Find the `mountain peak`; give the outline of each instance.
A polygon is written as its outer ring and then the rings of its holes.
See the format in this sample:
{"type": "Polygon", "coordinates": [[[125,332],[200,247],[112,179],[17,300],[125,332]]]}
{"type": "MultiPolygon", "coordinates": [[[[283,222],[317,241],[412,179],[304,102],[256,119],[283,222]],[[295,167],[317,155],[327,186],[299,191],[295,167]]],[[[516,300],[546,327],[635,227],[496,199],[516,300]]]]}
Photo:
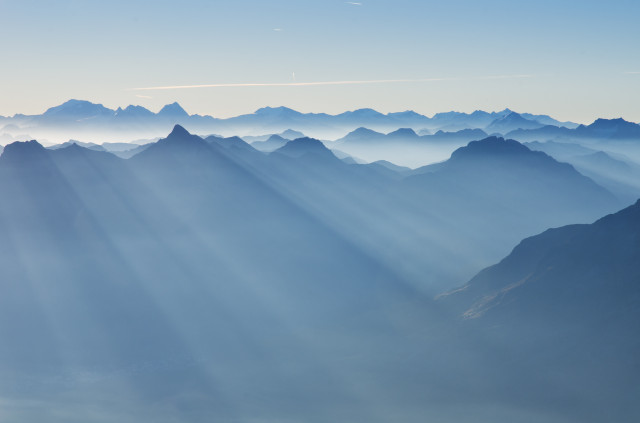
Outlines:
{"type": "Polygon", "coordinates": [[[114,111],[105,107],[101,104],[94,103],[84,100],[70,99],[60,105],[47,109],[42,116],[51,117],[65,116],[78,117],[84,117],[98,115],[110,115],[115,113],[114,111]]]}
{"type": "Polygon", "coordinates": [[[291,140],[299,138],[304,138],[305,136],[302,132],[291,129],[288,129],[283,132],[279,134],[278,135],[286,139],[291,140]]]}
{"type": "Polygon", "coordinates": [[[515,112],[510,112],[506,115],[502,116],[499,113],[498,116],[491,124],[486,127],[487,132],[491,133],[494,132],[505,134],[518,129],[536,129],[544,125],[536,121],[528,119],[515,112]]]}
{"type": "Polygon", "coordinates": [[[526,119],[519,114],[515,112],[511,112],[506,115],[501,117],[499,117],[491,124],[494,125],[502,123],[511,123],[530,122],[534,122],[527,119],[526,119]]]}
{"type": "Polygon", "coordinates": [[[343,113],[343,115],[348,115],[360,117],[379,117],[384,116],[383,114],[373,109],[369,108],[362,108],[351,111],[343,113]]]}
{"type": "Polygon", "coordinates": [[[415,131],[411,128],[400,128],[386,135],[390,136],[411,137],[416,137],[418,136],[415,131]]]}
{"type": "Polygon", "coordinates": [[[275,151],[276,152],[290,157],[297,158],[304,156],[302,155],[310,154],[319,155],[325,157],[335,157],[331,151],[320,141],[316,139],[306,137],[304,138],[300,138],[290,141],[286,144],[275,151]]]}
{"type": "Polygon", "coordinates": [[[452,160],[483,156],[492,156],[519,155],[531,152],[528,148],[517,141],[494,136],[491,136],[478,141],[472,141],[466,146],[458,149],[452,153],[451,158],[452,160]]]}
{"type": "Polygon", "coordinates": [[[266,106],[268,107],[264,107],[260,108],[253,113],[256,114],[262,114],[260,115],[269,114],[298,114],[299,112],[284,106],[274,107],[266,106]]]}
{"type": "Polygon", "coordinates": [[[182,126],[178,124],[176,124],[170,134],[169,134],[167,138],[180,138],[187,137],[192,135],[182,126]]]}
{"type": "Polygon", "coordinates": [[[188,117],[189,115],[177,102],[165,105],[159,112],[158,115],[174,117],[188,117]]]}
{"type": "Polygon", "coordinates": [[[402,112],[392,112],[387,114],[387,116],[398,117],[405,117],[420,118],[424,118],[425,116],[418,113],[412,110],[406,110],[402,112]]]}
{"type": "Polygon", "coordinates": [[[47,153],[46,149],[41,144],[34,140],[29,141],[19,142],[14,142],[5,146],[1,157],[0,158],[3,162],[22,162],[28,160],[36,159],[44,157],[47,153]]]}
{"type": "Polygon", "coordinates": [[[385,135],[371,129],[364,127],[359,127],[348,134],[348,136],[376,136],[385,135]]]}
{"type": "Polygon", "coordinates": [[[591,124],[587,126],[580,125],[577,129],[578,133],[585,134],[594,137],[598,137],[624,139],[635,139],[640,137],[640,125],[627,121],[622,118],[612,119],[605,119],[599,118],[591,124]]]}
{"type": "Polygon", "coordinates": [[[634,123],[624,120],[626,119],[620,118],[611,119],[597,118],[592,124],[588,125],[588,128],[602,129],[607,128],[616,128],[622,126],[628,126],[635,125],[634,123]]]}

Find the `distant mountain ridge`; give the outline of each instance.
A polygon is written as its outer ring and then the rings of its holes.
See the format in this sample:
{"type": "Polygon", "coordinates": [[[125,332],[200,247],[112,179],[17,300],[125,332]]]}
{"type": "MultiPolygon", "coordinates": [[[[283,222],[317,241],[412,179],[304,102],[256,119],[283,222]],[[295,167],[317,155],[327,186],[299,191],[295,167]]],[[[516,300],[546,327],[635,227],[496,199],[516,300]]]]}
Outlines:
{"type": "Polygon", "coordinates": [[[530,129],[518,129],[510,132],[506,135],[522,141],[541,141],[563,139],[574,139],[578,140],[582,139],[609,140],[625,140],[640,139],[640,124],[627,121],[621,118],[615,119],[598,119],[589,125],[580,125],[573,129],[548,125],[540,128],[530,129]]]}
{"type": "Polygon", "coordinates": [[[512,112],[505,116],[497,119],[485,128],[485,132],[492,133],[497,132],[501,134],[505,134],[518,129],[535,129],[545,126],[536,120],[523,118],[519,113],[512,112]]]}
{"type": "Polygon", "coordinates": [[[400,128],[386,134],[362,127],[349,133],[345,136],[331,143],[326,143],[330,148],[339,150],[359,158],[370,161],[386,160],[398,165],[412,167],[418,167],[424,165],[426,160],[433,162],[446,159],[455,148],[465,145],[469,142],[485,138],[488,134],[481,129],[463,129],[458,131],[448,132],[440,130],[433,134],[419,135],[411,128],[400,128]]]}
{"type": "MultiPolygon", "coordinates": [[[[0,136],[3,132],[12,136],[25,131],[33,137],[54,139],[60,133],[67,134],[59,141],[66,141],[70,138],[96,140],[95,132],[99,131],[110,141],[125,141],[125,135],[131,139],[155,137],[168,132],[174,124],[187,125],[198,133],[217,133],[242,136],[263,133],[277,134],[287,130],[293,130],[324,139],[335,139],[359,127],[365,127],[378,131],[389,132],[402,128],[410,128],[416,132],[421,130],[454,132],[463,129],[482,129],[513,112],[509,109],[499,112],[476,111],[470,114],[456,112],[440,113],[430,117],[411,111],[384,113],[365,108],[332,115],[324,113],[302,113],[286,107],[263,107],[254,112],[225,119],[199,115],[191,115],[176,102],[163,106],[159,112],[155,113],[141,106],[132,105],[114,110],[88,101],[72,99],[60,105],[50,108],[40,115],[25,115],[19,114],[1,119],[0,136]]],[[[544,115],[521,114],[523,122],[535,121],[553,125],[573,127],[578,126],[568,122],[560,122],[544,115]]]]}

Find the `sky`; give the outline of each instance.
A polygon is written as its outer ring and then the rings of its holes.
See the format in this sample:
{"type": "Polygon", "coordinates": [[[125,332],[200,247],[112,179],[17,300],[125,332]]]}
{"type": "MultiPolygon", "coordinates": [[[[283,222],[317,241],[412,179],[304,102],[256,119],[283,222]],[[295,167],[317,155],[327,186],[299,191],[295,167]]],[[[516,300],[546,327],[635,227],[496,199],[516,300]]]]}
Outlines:
{"type": "Polygon", "coordinates": [[[227,117],[252,112],[263,106],[287,106],[303,112],[338,113],[368,106],[382,112],[412,110],[430,116],[437,112],[511,109],[521,112],[549,114],[561,120],[589,123],[599,117],[640,121],[640,3],[636,0],[557,0],[553,1],[479,0],[364,0],[351,2],[328,0],[174,0],[0,0],[1,26],[0,115],[38,114],[71,98],[87,100],[113,108],[136,104],[157,111],[165,104],[177,101],[190,113],[227,117]]]}

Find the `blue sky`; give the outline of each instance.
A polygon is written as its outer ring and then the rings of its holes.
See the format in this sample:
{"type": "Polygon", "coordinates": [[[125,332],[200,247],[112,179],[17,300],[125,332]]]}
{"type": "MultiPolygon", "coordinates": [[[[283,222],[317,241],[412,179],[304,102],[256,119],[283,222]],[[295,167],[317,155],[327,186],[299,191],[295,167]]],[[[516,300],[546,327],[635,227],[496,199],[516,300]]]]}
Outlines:
{"type": "Polygon", "coordinates": [[[225,117],[253,111],[259,107],[284,105],[306,112],[336,112],[368,106],[384,112],[412,109],[428,115],[441,111],[499,110],[508,107],[518,111],[550,114],[562,119],[588,123],[597,117],[620,117],[640,122],[640,24],[640,2],[628,0],[600,1],[471,1],[366,0],[350,2],[328,0],[222,1],[184,0],[180,1],[0,0],[2,59],[0,86],[0,115],[39,113],[70,98],[86,99],[112,107],[140,104],[155,111],[165,103],[179,101],[189,112],[225,117]],[[284,85],[291,84],[345,81],[390,81],[403,81],[330,85],[284,85]],[[228,84],[232,86],[151,90],[134,90],[138,88],[228,84]]]}

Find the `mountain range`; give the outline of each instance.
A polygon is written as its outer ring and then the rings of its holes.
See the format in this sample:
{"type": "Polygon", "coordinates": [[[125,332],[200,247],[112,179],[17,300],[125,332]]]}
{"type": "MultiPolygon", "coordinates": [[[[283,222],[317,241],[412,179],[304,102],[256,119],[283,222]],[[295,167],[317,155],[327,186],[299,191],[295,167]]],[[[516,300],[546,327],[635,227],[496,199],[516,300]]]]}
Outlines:
{"type": "MultiPolygon", "coordinates": [[[[454,132],[463,129],[483,129],[507,118],[514,113],[509,109],[490,113],[479,111],[469,114],[454,112],[437,114],[430,118],[412,111],[383,114],[371,109],[361,109],[334,115],[322,113],[301,113],[285,107],[264,107],[253,113],[224,119],[198,115],[190,115],[177,103],[166,105],[156,114],[141,106],[129,106],[115,110],[83,100],[70,100],[60,105],[50,108],[40,115],[27,115],[19,114],[1,119],[0,137],[9,142],[17,137],[24,138],[26,133],[33,137],[42,137],[54,142],[62,142],[72,139],[96,142],[113,142],[130,141],[142,138],[153,138],[167,132],[175,124],[187,125],[197,133],[214,133],[228,135],[257,136],[257,134],[278,133],[291,129],[325,139],[335,139],[359,127],[367,127],[374,130],[388,132],[404,127],[419,130],[454,132]]],[[[522,129],[545,125],[554,125],[573,128],[577,125],[566,122],[560,122],[544,115],[519,114],[522,129]]],[[[511,124],[507,129],[518,129],[511,124]]]]}
{"type": "Polygon", "coordinates": [[[640,165],[629,157],[622,154],[605,150],[611,145],[593,145],[589,147],[574,143],[565,143],[553,141],[541,142],[534,141],[526,143],[527,147],[533,150],[543,151],[558,160],[572,164],[581,173],[591,178],[599,184],[606,188],[620,198],[629,203],[640,197],[640,165]]]}
{"type": "Polygon", "coordinates": [[[606,140],[614,141],[637,140],[640,136],[640,125],[620,119],[598,119],[589,125],[580,125],[573,129],[549,125],[538,128],[522,128],[510,132],[506,135],[522,141],[568,140],[572,139],[597,141],[606,140]]]}
{"type": "Polygon", "coordinates": [[[452,151],[467,144],[468,142],[485,138],[488,134],[480,129],[464,129],[453,132],[447,132],[440,130],[433,134],[427,135],[418,135],[412,128],[400,128],[387,134],[380,133],[367,128],[362,127],[331,143],[327,142],[327,146],[366,161],[386,160],[398,165],[415,168],[423,165],[427,162],[433,162],[445,160],[449,157],[452,151]]]}
{"type": "Polygon", "coordinates": [[[338,158],[323,141],[293,133],[270,152],[260,151],[238,136],[196,136],[177,124],[165,137],[142,145],[126,159],[95,145],[74,142],[48,149],[35,140],[7,144],[0,158],[0,338],[0,392],[9,420],[34,422],[46,415],[51,422],[110,421],[304,421],[405,422],[446,421],[491,423],[504,421],[595,422],[606,420],[633,422],[637,416],[637,304],[639,203],[588,225],[593,221],[628,204],[576,168],[509,138],[482,135],[462,146],[446,141],[446,131],[422,138],[409,128],[385,134],[359,130],[376,142],[436,143],[437,136],[454,151],[445,161],[411,170],[385,161],[363,164],[338,158]]]}

